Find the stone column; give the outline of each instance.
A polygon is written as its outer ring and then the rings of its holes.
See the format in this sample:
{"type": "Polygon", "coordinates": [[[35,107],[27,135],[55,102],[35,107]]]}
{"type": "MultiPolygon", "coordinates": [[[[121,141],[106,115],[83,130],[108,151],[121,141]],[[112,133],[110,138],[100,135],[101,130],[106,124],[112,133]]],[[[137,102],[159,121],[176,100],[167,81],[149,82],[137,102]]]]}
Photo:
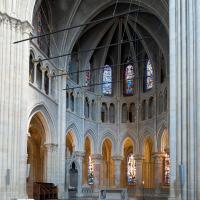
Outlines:
{"type": "Polygon", "coordinates": [[[142,184],[143,180],[142,179],[142,166],[144,157],[141,155],[135,155],[134,158],[135,158],[136,166],[136,193],[137,195],[141,195],[143,185],[142,184]]]}
{"type": "Polygon", "coordinates": [[[57,150],[57,145],[55,144],[45,144],[44,146],[46,150],[46,181],[52,183],[56,183],[56,180],[54,180],[55,176],[55,169],[56,167],[55,158],[57,150]]]}
{"type": "Polygon", "coordinates": [[[102,122],[101,119],[101,105],[102,107],[101,102],[101,96],[97,96],[96,102],[97,100],[96,107],[96,111],[98,111],[94,113],[96,113],[96,120],[98,123],[98,124],[102,122]]]}
{"type": "Polygon", "coordinates": [[[11,17],[6,14],[0,13],[0,67],[0,87],[1,85],[0,94],[0,159],[0,197],[4,200],[16,198],[27,198],[26,189],[26,180],[27,158],[27,123],[29,114],[27,109],[29,74],[29,42],[26,42],[15,44],[13,42],[27,38],[28,38],[31,30],[31,25],[27,23],[11,17]]]}
{"type": "Polygon", "coordinates": [[[100,154],[94,154],[96,155],[92,155],[91,158],[94,163],[94,188],[99,189],[101,184],[101,171],[102,159],[102,155],[100,154]]]}
{"type": "Polygon", "coordinates": [[[78,97],[77,99],[77,94],[74,90],[73,94],[74,96],[74,113],[77,113],[77,105],[78,97]]]}
{"type": "Polygon", "coordinates": [[[112,160],[113,159],[115,163],[115,186],[116,188],[120,188],[121,186],[120,180],[121,176],[121,162],[123,159],[123,157],[121,156],[113,156],[112,160]]]}
{"type": "Polygon", "coordinates": [[[89,100],[89,119],[92,120],[92,102],[93,101],[89,100]]]}
{"type": "Polygon", "coordinates": [[[34,76],[33,85],[37,87],[37,68],[38,62],[35,60],[33,61],[34,65],[34,76]]]}
{"type": "MultiPolygon", "coordinates": [[[[197,109],[195,105],[194,108],[195,108],[197,115],[197,120],[194,120],[192,119],[197,126],[197,128],[193,130],[195,131],[193,134],[194,140],[197,142],[197,145],[194,144],[189,147],[193,149],[190,150],[191,153],[189,154],[192,154],[194,150],[196,151],[195,156],[193,161],[197,161],[199,162],[194,162],[196,166],[195,166],[197,173],[195,173],[195,175],[193,179],[193,184],[190,184],[190,187],[194,189],[194,188],[200,188],[200,164],[199,159],[200,151],[200,147],[199,143],[200,139],[200,123],[196,123],[197,122],[199,122],[200,120],[200,84],[198,81],[194,83],[197,84],[198,82],[197,91],[198,92],[194,92],[197,104],[197,109]]],[[[193,7],[196,11],[196,15],[191,15],[191,22],[193,19],[193,17],[196,17],[196,24],[194,23],[190,25],[196,25],[196,34],[197,38],[196,39],[196,43],[193,43],[193,45],[195,45],[198,50],[198,52],[195,65],[194,66],[198,69],[194,70],[194,71],[196,75],[196,79],[197,81],[200,76],[200,67],[199,69],[200,63],[200,58],[199,54],[200,50],[200,15],[199,8],[200,10],[200,5],[198,1],[195,1],[196,6],[195,4],[193,7]]],[[[196,199],[200,199],[200,190],[198,189],[197,189],[196,194],[196,199]]],[[[171,157],[171,152],[170,154],[170,159],[171,157]]],[[[191,161],[189,162],[192,162],[192,158],[191,161]]],[[[190,168],[193,169],[195,168],[190,168]]]]}
{"type": "Polygon", "coordinates": [[[156,189],[156,194],[159,194],[162,186],[163,180],[163,162],[164,154],[160,153],[155,153],[153,156],[155,162],[154,169],[154,185],[156,189]]]}
{"type": "Polygon", "coordinates": [[[170,199],[195,200],[200,198],[200,194],[199,189],[200,185],[199,162],[197,162],[199,159],[199,147],[198,142],[200,130],[199,115],[200,117],[200,108],[199,99],[200,84],[197,80],[199,79],[200,71],[199,67],[200,63],[199,57],[200,53],[199,38],[200,33],[199,8],[199,1],[193,0],[170,0],[169,3],[170,47],[170,60],[169,69],[170,91],[169,100],[170,102],[169,111],[170,155],[170,199]],[[183,180],[180,179],[180,174],[183,174],[183,180]]]}
{"type": "Polygon", "coordinates": [[[45,67],[41,67],[42,73],[42,80],[41,91],[45,93],[44,85],[45,83],[44,84],[45,74],[46,68],[45,67]]]}
{"type": "Polygon", "coordinates": [[[79,165],[78,172],[78,185],[77,192],[76,196],[79,197],[83,196],[82,195],[82,185],[83,169],[83,160],[85,155],[84,152],[75,152],[76,158],[79,165]]]}
{"type": "Polygon", "coordinates": [[[49,74],[48,72],[49,84],[49,96],[53,97],[52,94],[52,89],[51,91],[52,83],[52,74],[49,74]]]}

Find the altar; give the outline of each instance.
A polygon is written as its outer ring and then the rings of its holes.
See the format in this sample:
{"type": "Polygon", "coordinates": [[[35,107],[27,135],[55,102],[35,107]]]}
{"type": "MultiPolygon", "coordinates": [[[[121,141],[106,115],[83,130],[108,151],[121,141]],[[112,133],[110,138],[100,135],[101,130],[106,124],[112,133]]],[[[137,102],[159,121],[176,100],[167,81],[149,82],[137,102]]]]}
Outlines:
{"type": "Polygon", "coordinates": [[[118,189],[112,188],[114,189],[110,188],[105,188],[107,189],[100,189],[99,194],[99,199],[97,200],[128,200],[128,198],[127,189],[123,188],[116,188],[118,189]]]}

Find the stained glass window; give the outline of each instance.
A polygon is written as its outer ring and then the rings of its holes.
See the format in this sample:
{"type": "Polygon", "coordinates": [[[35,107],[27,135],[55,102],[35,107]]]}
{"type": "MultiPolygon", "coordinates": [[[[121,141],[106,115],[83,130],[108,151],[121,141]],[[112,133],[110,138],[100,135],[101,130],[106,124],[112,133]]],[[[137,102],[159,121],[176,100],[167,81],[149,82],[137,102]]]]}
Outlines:
{"type": "Polygon", "coordinates": [[[103,90],[103,94],[110,95],[112,94],[112,69],[109,65],[105,65],[104,69],[103,70],[103,88],[102,86],[103,90]]]}
{"type": "Polygon", "coordinates": [[[130,154],[127,159],[127,180],[128,184],[134,184],[136,180],[136,165],[135,161],[134,156],[133,154],[130,154]]]}
{"type": "Polygon", "coordinates": [[[153,72],[153,68],[150,60],[148,60],[148,61],[145,68],[145,89],[148,90],[153,88],[154,77],[153,72]]]}
{"type": "MultiPolygon", "coordinates": [[[[40,8],[38,9],[37,18],[37,35],[41,35],[50,32],[49,27],[49,20],[48,7],[46,3],[46,1],[43,1],[40,8]]],[[[50,53],[49,50],[50,40],[50,36],[46,36],[44,37],[40,37],[36,40],[38,40],[38,44],[41,50],[42,50],[48,57],[50,53]]]]}
{"type": "Polygon", "coordinates": [[[88,184],[90,185],[94,184],[94,172],[93,163],[91,157],[89,156],[88,171],[88,184]]]}
{"type": "Polygon", "coordinates": [[[91,81],[90,76],[90,70],[87,70],[85,73],[85,86],[89,86],[90,84],[90,79],[91,81]]]}
{"type": "Polygon", "coordinates": [[[124,84],[125,94],[128,95],[132,95],[134,91],[134,80],[135,74],[133,65],[129,64],[130,65],[126,66],[125,71],[125,86],[124,84]]]}
{"type": "Polygon", "coordinates": [[[170,183],[170,158],[168,154],[166,154],[164,162],[164,183],[165,185],[169,185],[170,183]]]}

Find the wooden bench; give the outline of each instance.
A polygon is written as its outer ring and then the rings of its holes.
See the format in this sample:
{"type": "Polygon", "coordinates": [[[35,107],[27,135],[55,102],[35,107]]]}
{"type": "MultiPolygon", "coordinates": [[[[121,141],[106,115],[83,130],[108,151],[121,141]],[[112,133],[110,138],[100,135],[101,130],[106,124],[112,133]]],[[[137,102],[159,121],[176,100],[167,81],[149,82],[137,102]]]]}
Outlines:
{"type": "Polygon", "coordinates": [[[33,185],[33,198],[36,200],[42,200],[53,199],[57,199],[58,197],[58,191],[57,186],[56,186],[52,183],[35,182],[33,185]]]}

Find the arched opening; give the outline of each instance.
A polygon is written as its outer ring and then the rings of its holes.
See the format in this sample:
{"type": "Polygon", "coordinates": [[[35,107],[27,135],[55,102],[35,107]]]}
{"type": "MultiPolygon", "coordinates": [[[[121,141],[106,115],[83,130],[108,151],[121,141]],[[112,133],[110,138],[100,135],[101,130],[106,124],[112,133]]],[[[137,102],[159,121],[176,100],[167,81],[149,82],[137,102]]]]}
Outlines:
{"type": "Polygon", "coordinates": [[[66,110],[70,109],[69,108],[69,94],[70,93],[66,92],[66,110]]]}
{"type": "Polygon", "coordinates": [[[49,92],[49,81],[48,68],[47,69],[45,72],[44,77],[44,86],[45,92],[48,96],[49,92]]]}
{"type": "MultiPolygon", "coordinates": [[[[50,10],[50,4],[48,1],[42,0],[40,6],[34,9],[35,10],[35,14],[33,17],[33,23],[32,21],[34,28],[34,34],[39,35],[41,35],[47,33],[51,31],[51,25],[50,21],[51,17],[50,10]]],[[[46,37],[41,37],[37,38],[37,42],[38,46],[46,56],[50,56],[50,41],[51,37],[49,36],[44,36],[46,37]]]]}
{"type": "Polygon", "coordinates": [[[167,186],[169,186],[170,182],[170,163],[169,146],[169,138],[167,129],[166,128],[163,132],[163,134],[161,140],[161,152],[165,154],[163,161],[163,184],[167,186]]]}
{"type": "Polygon", "coordinates": [[[128,109],[127,104],[124,103],[122,106],[122,123],[127,123],[128,119],[128,109]]]}
{"type": "Polygon", "coordinates": [[[74,140],[74,136],[72,132],[71,131],[67,133],[66,140],[66,151],[67,155],[71,156],[73,152],[75,147],[74,140]]]}
{"type": "Polygon", "coordinates": [[[102,103],[101,112],[101,121],[104,123],[108,121],[108,111],[107,104],[106,103],[102,103]]]}
{"type": "Polygon", "coordinates": [[[45,138],[45,134],[46,136],[44,125],[42,120],[40,114],[35,114],[32,118],[30,122],[29,129],[29,135],[27,143],[27,152],[28,156],[27,163],[27,193],[29,198],[32,198],[34,194],[33,195],[33,191],[34,183],[39,182],[44,182],[46,178],[45,175],[45,170],[46,152],[44,146],[45,138]]]}
{"type": "Polygon", "coordinates": [[[88,98],[86,96],[84,104],[84,114],[85,118],[89,118],[90,112],[90,107],[88,98]]]}
{"type": "Polygon", "coordinates": [[[36,80],[38,88],[41,89],[42,87],[42,74],[41,65],[39,62],[37,65],[36,71],[37,70],[36,74],[37,80],[36,80]]]}
{"type": "Polygon", "coordinates": [[[34,64],[33,60],[34,60],[32,53],[31,52],[29,59],[29,82],[33,83],[34,81],[34,64]]]}
{"type": "Polygon", "coordinates": [[[135,64],[134,66],[131,64],[129,64],[125,67],[124,72],[124,93],[125,97],[127,95],[133,95],[134,93],[134,82],[136,68],[135,70],[135,64]]]}
{"type": "Polygon", "coordinates": [[[66,138],[66,153],[65,172],[65,188],[66,192],[68,189],[69,193],[70,198],[71,197],[76,195],[78,184],[78,167],[76,162],[72,160],[72,156],[75,150],[75,137],[74,133],[71,130],[67,133],[66,138]],[[68,166],[70,167],[67,167],[68,166]]]}
{"type": "Polygon", "coordinates": [[[105,66],[103,70],[103,78],[102,83],[103,81],[102,89],[102,93],[105,95],[111,95],[112,93],[112,69],[109,65],[105,65],[105,66]]]}
{"type": "Polygon", "coordinates": [[[111,102],[109,109],[109,122],[111,123],[115,123],[115,105],[112,103],[111,102]]]}
{"type": "Polygon", "coordinates": [[[149,119],[153,118],[154,110],[154,98],[152,97],[151,96],[149,100],[148,113],[148,117],[149,119]]]}
{"type": "Polygon", "coordinates": [[[92,100],[91,111],[91,116],[92,120],[95,120],[96,119],[96,115],[95,112],[96,114],[95,106],[95,102],[96,101],[92,100]]]}
{"type": "Polygon", "coordinates": [[[144,100],[142,101],[141,110],[141,119],[143,122],[146,118],[146,100],[144,100]]]}
{"type": "Polygon", "coordinates": [[[74,97],[73,93],[70,93],[70,108],[73,113],[74,111],[74,97]]]}
{"type": "Polygon", "coordinates": [[[94,183],[94,178],[93,167],[93,163],[91,157],[91,142],[89,137],[86,137],[84,146],[85,154],[83,164],[83,181],[84,185],[93,185],[94,183]]]}
{"type": "Polygon", "coordinates": [[[103,176],[102,185],[106,187],[112,187],[114,184],[114,162],[112,158],[112,144],[111,142],[108,138],[104,140],[102,147],[102,154],[103,158],[102,163],[103,161],[103,176]]]}
{"type": "Polygon", "coordinates": [[[154,166],[152,157],[153,147],[153,143],[151,139],[149,138],[147,138],[144,143],[144,152],[143,169],[143,175],[144,187],[147,188],[152,188],[153,186],[153,172],[154,166]]]}
{"type": "Polygon", "coordinates": [[[136,179],[136,168],[135,164],[134,155],[133,149],[134,149],[132,140],[130,138],[126,138],[124,142],[123,148],[123,152],[124,156],[122,161],[121,164],[121,183],[122,187],[131,188],[134,186],[136,179]]]}
{"type": "Polygon", "coordinates": [[[54,71],[51,76],[51,95],[54,99],[56,96],[56,77],[54,71]]]}
{"type": "Polygon", "coordinates": [[[70,175],[69,186],[69,190],[70,190],[72,194],[69,195],[72,196],[73,196],[73,191],[77,192],[75,191],[77,191],[78,183],[78,170],[75,162],[72,162],[71,166],[70,167],[69,173],[70,175]]]}
{"type": "Polygon", "coordinates": [[[165,81],[166,77],[166,71],[165,62],[163,54],[160,56],[160,83],[163,83],[165,81]]]}
{"type": "Polygon", "coordinates": [[[129,122],[133,123],[134,121],[135,123],[136,117],[136,108],[135,103],[131,103],[129,109],[129,122]]]}
{"type": "Polygon", "coordinates": [[[153,67],[150,60],[146,54],[145,58],[147,59],[147,63],[146,61],[145,66],[144,70],[145,68],[144,79],[144,84],[143,82],[144,86],[144,92],[145,92],[152,89],[154,85],[154,80],[153,67]]]}

